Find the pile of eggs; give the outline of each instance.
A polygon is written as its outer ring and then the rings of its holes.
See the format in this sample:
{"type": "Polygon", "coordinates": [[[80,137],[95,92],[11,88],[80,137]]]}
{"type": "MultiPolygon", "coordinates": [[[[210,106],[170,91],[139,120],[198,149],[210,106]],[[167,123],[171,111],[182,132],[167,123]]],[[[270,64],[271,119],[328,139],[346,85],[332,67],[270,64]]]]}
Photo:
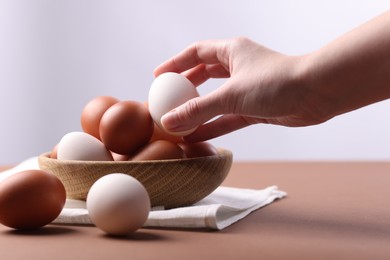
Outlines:
{"type": "MultiPolygon", "coordinates": [[[[196,128],[189,131],[177,133],[168,132],[163,129],[160,121],[162,116],[169,111],[190,99],[199,96],[195,88],[189,80],[180,74],[172,73],[165,73],[155,79],[150,89],[148,102],[143,103],[130,100],[122,100],[109,96],[99,96],[87,103],[81,114],[81,126],[83,131],[69,133],[63,136],[57,145],[52,149],[50,157],[60,160],[113,161],[133,160],[134,161],[180,159],[213,155],[217,154],[217,148],[206,142],[191,144],[183,142],[182,136],[192,133],[196,128]]],[[[20,172],[6,179],[0,184],[0,223],[16,229],[27,229],[41,227],[53,221],[60,213],[65,203],[66,197],[65,190],[61,182],[51,173],[39,170],[20,172]]],[[[112,173],[101,178],[92,185],[87,197],[87,208],[93,223],[107,233],[115,235],[124,235],[134,231],[141,227],[146,220],[150,209],[150,200],[148,194],[142,184],[132,177],[121,173],[112,173]]]]}
{"type": "Polygon", "coordinates": [[[191,144],[183,142],[181,136],[191,134],[196,128],[183,132],[168,132],[162,127],[160,119],[163,115],[186,101],[199,95],[191,82],[182,75],[175,73],[165,73],[156,78],[150,88],[148,102],[143,103],[131,100],[122,100],[109,96],[100,96],[87,103],[81,114],[81,125],[84,132],[72,132],[64,136],[52,151],[51,157],[63,160],[80,160],[105,161],[114,160],[118,161],[129,160],[139,161],[144,160],[155,160],[178,159],[214,155],[218,152],[216,148],[206,142],[191,144]]]}
{"type": "Polygon", "coordinates": [[[213,155],[217,154],[217,149],[208,142],[192,143],[183,143],[181,136],[176,136],[166,132],[152,120],[148,107],[147,102],[143,103],[130,100],[121,101],[109,96],[100,96],[87,103],[82,112],[81,119],[81,125],[84,132],[71,132],[63,136],[60,141],[53,149],[50,157],[62,160],[114,161],[119,161],[130,160],[134,161],[151,160],[156,160],[179,159],[213,155]]]}

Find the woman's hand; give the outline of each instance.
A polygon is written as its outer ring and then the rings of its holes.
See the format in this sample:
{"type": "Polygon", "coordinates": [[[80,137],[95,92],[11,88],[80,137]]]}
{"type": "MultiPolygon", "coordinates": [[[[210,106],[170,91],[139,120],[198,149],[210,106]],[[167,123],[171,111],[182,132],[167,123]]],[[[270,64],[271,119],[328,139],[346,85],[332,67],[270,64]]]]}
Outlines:
{"type": "Polygon", "coordinates": [[[390,98],[390,11],[389,11],[336,39],[317,51],[301,56],[287,56],[264,47],[246,38],[239,38],[228,40],[202,41],[194,44],[156,68],[155,75],[170,71],[185,74],[197,87],[210,78],[227,78],[226,82],[213,92],[189,101],[163,116],[162,125],[170,131],[183,131],[199,126],[195,132],[185,137],[185,141],[194,142],[210,139],[236,130],[252,124],[263,123],[287,126],[305,126],[321,123],[333,117],[382,100],[390,98]],[[221,116],[211,121],[215,116],[221,116]]]}
{"type": "Polygon", "coordinates": [[[186,141],[197,141],[210,139],[256,123],[268,123],[289,126],[302,126],[320,123],[326,119],[309,97],[313,95],[300,81],[299,72],[301,57],[292,57],[281,54],[261,46],[246,38],[238,38],[230,40],[206,41],[195,43],[176,56],[157,67],[155,71],[155,77],[167,71],[182,73],[197,86],[211,78],[229,78],[220,88],[211,93],[191,100],[168,113],[162,119],[163,126],[170,131],[181,131],[200,126],[194,133],[186,137],[186,141]],[[215,120],[205,123],[216,116],[220,116],[215,120]]]}

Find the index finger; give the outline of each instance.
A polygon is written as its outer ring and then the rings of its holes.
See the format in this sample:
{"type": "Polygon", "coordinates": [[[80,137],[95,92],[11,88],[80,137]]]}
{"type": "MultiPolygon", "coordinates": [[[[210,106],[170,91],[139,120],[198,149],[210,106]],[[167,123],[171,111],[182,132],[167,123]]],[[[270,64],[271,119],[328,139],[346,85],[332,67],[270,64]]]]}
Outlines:
{"type": "Polygon", "coordinates": [[[225,67],[228,67],[229,59],[227,50],[228,42],[223,40],[208,40],[194,43],[175,56],[169,59],[155,68],[154,75],[157,76],[165,72],[172,72],[181,73],[185,71],[195,67],[200,64],[220,64],[225,67]]]}

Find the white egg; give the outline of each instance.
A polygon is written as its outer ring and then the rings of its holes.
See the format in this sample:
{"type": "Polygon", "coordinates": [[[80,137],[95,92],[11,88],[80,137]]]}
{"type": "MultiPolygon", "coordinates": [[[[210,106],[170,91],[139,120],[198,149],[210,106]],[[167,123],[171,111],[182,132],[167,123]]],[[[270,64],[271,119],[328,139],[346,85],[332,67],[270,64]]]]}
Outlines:
{"type": "Polygon", "coordinates": [[[105,232],[112,235],[126,235],[139,229],[146,221],[151,207],[149,195],[143,185],[136,179],[128,175],[121,173],[115,173],[106,175],[99,179],[93,184],[88,193],[86,202],[88,213],[93,223],[99,228],[105,232]]]}
{"type": "Polygon", "coordinates": [[[70,132],[62,137],[58,145],[57,152],[57,159],[62,160],[72,160],[95,161],[112,161],[113,157],[109,151],[101,141],[93,136],[83,132],[70,132]]]}
{"type": "Polygon", "coordinates": [[[200,96],[193,84],[187,78],[180,74],[171,72],[160,74],[154,81],[150,87],[148,100],[150,113],[153,119],[160,128],[172,135],[180,136],[184,136],[194,132],[196,128],[191,129],[187,131],[179,132],[172,132],[168,131],[162,126],[161,121],[161,117],[168,112],[182,104],[191,99],[200,96]]]}

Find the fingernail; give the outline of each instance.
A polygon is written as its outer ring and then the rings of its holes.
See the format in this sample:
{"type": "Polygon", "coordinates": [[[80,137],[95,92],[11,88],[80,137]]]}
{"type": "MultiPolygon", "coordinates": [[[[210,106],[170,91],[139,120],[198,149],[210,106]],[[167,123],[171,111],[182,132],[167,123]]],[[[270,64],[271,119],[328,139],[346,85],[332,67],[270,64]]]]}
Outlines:
{"type": "Polygon", "coordinates": [[[177,115],[175,110],[172,110],[162,116],[161,121],[161,123],[165,129],[172,131],[176,131],[181,130],[180,127],[180,123],[177,119],[177,115]]]}

